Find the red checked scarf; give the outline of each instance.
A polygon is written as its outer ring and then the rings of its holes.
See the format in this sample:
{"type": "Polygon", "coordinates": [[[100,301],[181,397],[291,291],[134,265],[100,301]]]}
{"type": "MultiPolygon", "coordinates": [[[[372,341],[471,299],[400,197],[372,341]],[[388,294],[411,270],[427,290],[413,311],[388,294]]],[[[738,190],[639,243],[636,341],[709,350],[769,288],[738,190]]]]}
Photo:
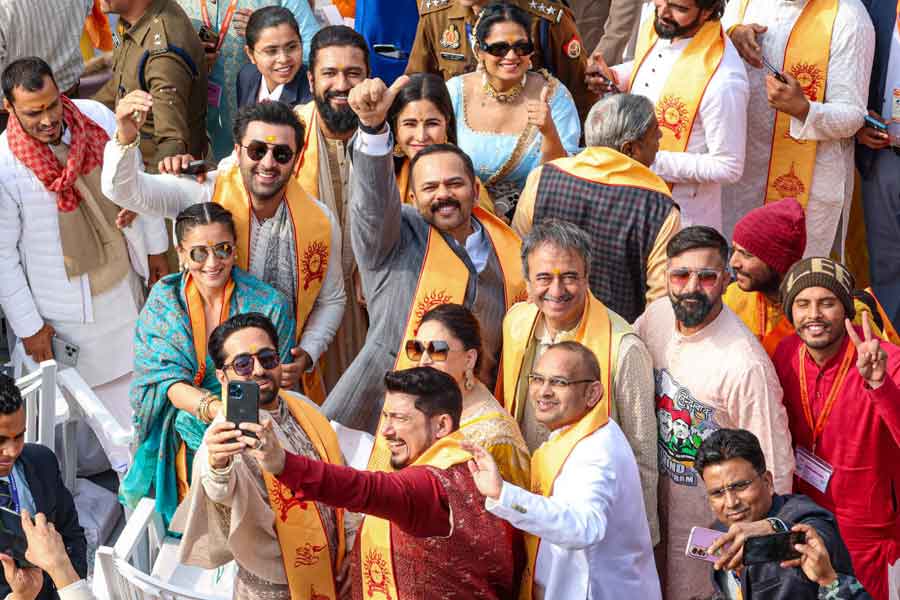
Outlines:
{"type": "Polygon", "coordinates": [[[95,168],[102,165],[104,147],[109,138],[105,130],[84,115],[70,99],[61,94],[60,99],[63,106],[63,121],[71,133],[71,144],[67,162],[64,169],[53,153],[48,144],[40,142],[25,132],[14,114],[10,115],[7,131],[9,145],[13,155],[32,171],[49,191],[58,193],[57,205],[60,212],[71,212],[77,208],[82,199],[73,185],[79,176],[88,174],[95,168]]]}

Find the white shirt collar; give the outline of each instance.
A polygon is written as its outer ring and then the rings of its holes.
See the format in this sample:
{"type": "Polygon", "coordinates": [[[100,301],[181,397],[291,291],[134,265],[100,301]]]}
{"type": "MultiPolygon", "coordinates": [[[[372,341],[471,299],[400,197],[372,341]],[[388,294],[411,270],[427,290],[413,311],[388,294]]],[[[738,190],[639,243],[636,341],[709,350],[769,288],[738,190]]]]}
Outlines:
{"type": "Polygon", "coordinates": [[[285,84],[279,84],[275,89],[270,92],[267,87],[266,81],[264,77],[261,77],[260,90],[258,98],[258,102],[269,101],[278,101],[283,91],[285,84]]]}

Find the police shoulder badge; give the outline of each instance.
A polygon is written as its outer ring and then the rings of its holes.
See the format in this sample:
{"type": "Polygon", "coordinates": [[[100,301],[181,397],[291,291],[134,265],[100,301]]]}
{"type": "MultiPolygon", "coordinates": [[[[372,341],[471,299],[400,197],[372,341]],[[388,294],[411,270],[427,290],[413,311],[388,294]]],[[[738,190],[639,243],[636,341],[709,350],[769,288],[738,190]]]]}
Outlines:
{"type": "Polygon", "coordinates": [[[567,56],[572,59],[576,59],[579,58],[582,52],[582,45],[576,34],[564,45],[564,50],[567,56]]]}
{"type": "Polygon", "coordinates": [[[441,47],[449,49],[457,49],[460,47],[461,35],[458,27],[454,24],[449,24],[443,32],[441,36],[440,43],[441,47]]]}

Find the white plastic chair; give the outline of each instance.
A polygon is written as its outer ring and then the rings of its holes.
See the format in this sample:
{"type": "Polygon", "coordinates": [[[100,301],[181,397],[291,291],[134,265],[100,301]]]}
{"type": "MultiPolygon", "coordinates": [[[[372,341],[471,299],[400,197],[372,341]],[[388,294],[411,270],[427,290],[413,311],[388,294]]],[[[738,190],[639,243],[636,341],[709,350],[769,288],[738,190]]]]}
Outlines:
{"type": "Polygon", "coordinates": [[[179,600],[231,600],[236,567],[233,562],[222,568],[210,571],[177,563],[178,540],[166,537],[166,532],[161,515],[155,509],[154,499],[145,498],[140,501],[128,520],[114,547],[102,546],[97,550],[93,583],[93,591],[98,600],[141,600],[150,599],[179,600]]]}
{"type": "Polygon", "coordinates": [[[19,377],[16,382],[24,401],[26,410],[26,420],[25,441],[29,443],[38,443],[55,451],[54,429],[57,415],[57,365],[54,360],[42,361],[39,366],[32,361],[33,366],[27,375],[19,377]]]}

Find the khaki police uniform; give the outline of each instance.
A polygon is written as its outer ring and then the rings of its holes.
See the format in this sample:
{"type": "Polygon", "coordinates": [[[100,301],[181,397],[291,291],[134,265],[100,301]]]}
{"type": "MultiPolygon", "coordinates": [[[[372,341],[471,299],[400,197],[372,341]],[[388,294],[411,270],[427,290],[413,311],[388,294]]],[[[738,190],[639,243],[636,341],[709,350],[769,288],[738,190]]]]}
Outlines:
{"type": "Polygon", "coordinates": [[[113,109],[118,100],[134,90],[143,89],[153,96],[153,107],[141,129],[141,152],[148,171],[155,172],[158,162],[168,156],[188,153],[199,158],[207,154],[206,116],[208,92],[205,56],[199,37],[190,20],[175,0],[154,0],[142,17],[130,26],[121,22],[114,35],[113,77],[93,98],[113,109]]]}
{"type": "MultiPolygon", "coordinates": [[[[587,59],[571,10],[561,3],[551,0],[507,0],[523,9],[532,18],[531,38],[536,48],[532,60],[534,69],[546,68],[567,86],[572,95],[583,119],[598,97],[587,90],[585,83],[587,59]]],[[[419,0],[420,21],[405,73],[429,72],[439,74],[446,80],[474,69],[476,61],[467,32],[473,31],[477,19],[471,8],[463,6],[456,0],[419,0]]]]}

